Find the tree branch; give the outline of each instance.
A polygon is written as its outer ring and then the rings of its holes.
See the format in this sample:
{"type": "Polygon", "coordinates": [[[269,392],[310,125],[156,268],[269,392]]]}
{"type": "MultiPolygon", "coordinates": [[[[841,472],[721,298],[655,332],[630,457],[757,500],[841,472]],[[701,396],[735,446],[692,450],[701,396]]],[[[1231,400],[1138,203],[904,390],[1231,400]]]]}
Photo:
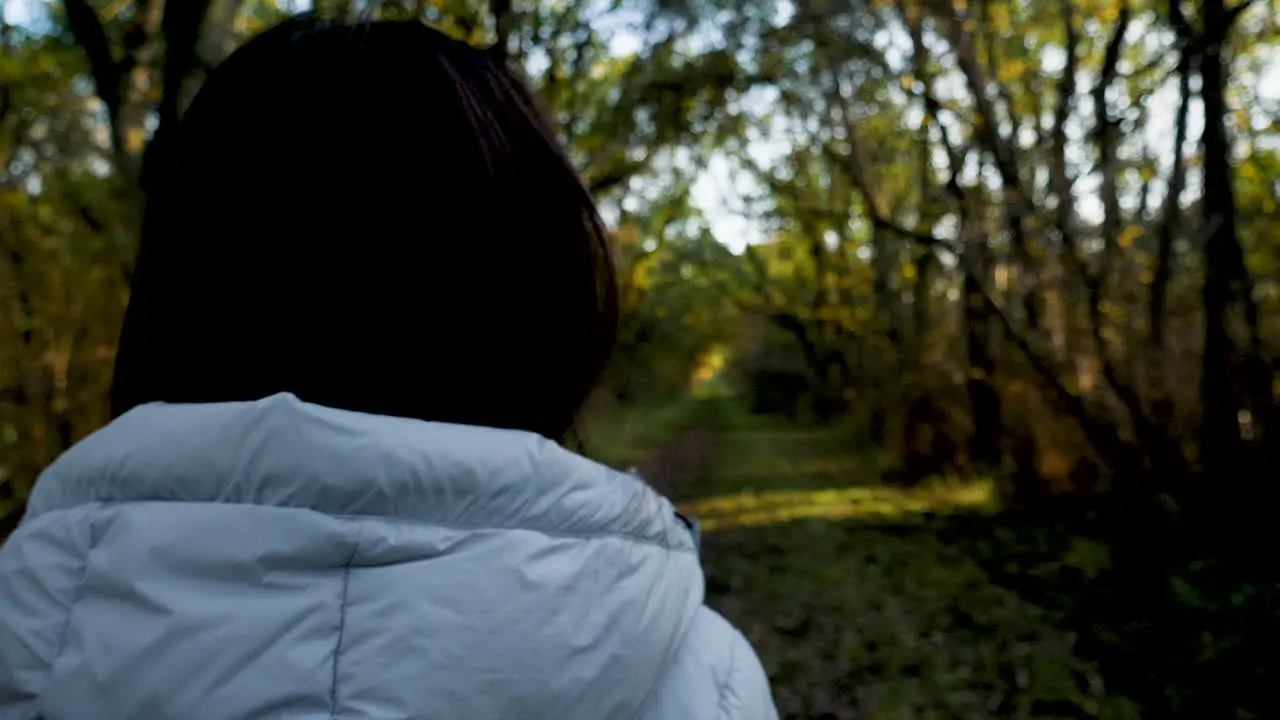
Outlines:
{"type": "Polygon", "coordinates": [[[1054,123],[1052,133],[1052,180],[1057,204],[1055,221],[1064,250],[1075,253],[1073,179],[1070,175],[1066,160],[1066,148],[1067,144],[1066,125],[1076,93],[1076,76],[1078,57],[1079,33],[1076,27],[1074,8],[1074,0],[1061,0],[1060,4],[1066,35],[1066,60],[1058,88],[1058,97],[1054,112],[1054,123]]]}
{"type": "Polygon", "coordinates": [[[1180,199],[1185,187],[1186,173],[1185,147],[1188,134],[1191,94],[1192,57],[1184,47],[1179,60],[1179,104],[1176,116],[1171,169],[1160,219],[1157,228],[1157,258],[1149,296],[1149,328],[1151,343],[1159,350],[1164,344],[1165,307],[1172,266],[1173,246],[1175,231],[1182,217],[1180,199]]]}
{"type": "Polygon", "coordinates": [[[1242,0],[1227,10],[1227,18],[1228,24],[1233,24],[1243,12],[1244,12],[1253,4],[1254,0],[1242,0]]]}
{"type": "Polygon", "coordinates": [[[1010,213],[1019,218],[1027,211],[1025,204],[1029,197],[1025,191],[1018,170],[1018,157],[1010,140],[999,132],[997,113],[986,91],[990,79],[985,76],[977,59],[972,36],[965,26],[966,16],[947,1],[945,16],[942,21],[977,110],[975,130],[979,140],[995,159],[995,165],[1006,191],[1011,197],[1007,199],[1010,213]]]}
{"type": "Polygon", "coordinates": [[[1032,197],[1024,186],[1019,173],[1019,158],[1013,138],[1003,135],[998,126],[998,116],[986,89],[993,79],[985,77],[977,56],[972,34],[968,28],[969,17],[954,6],[954,0],[938,0],[945,10],[941,20],[977,110],[974,126],[978,141],[993,158],[1003,191],[1003,210],[1015,256],[1025,272],[1017,274],[1017,289],[1028,323],[1034,328],[1038,326],[1040,313],[1038,293],[1033,282],[1030,288],[1025,287],[1024,277],[1035,279],[1032,268],[1033,258],[1028,245],[1025,221],[1032,208],[1032,197]]]}
{"type": "Polygon", "coordinates": [[[509,44],[509,39],[512,28],[513,15],[512,8],[512,0],[491,0],[490,9],[493,18],[495,31],[495,40],[492,51],[504,61],[508,59],[510,51],[509,44]]]}
{"type": "Polygon", "coordinates": [[[68,26],[76,42],[85,52],[98,96],[104,103],[110,123],[115,124],[122,106],[122,67],[114,59],[105,29],[95,10],[87,0],[63,0],[68,26]]]}
{"type": "Polygon", "coordinates": [[[945,240],[906,229],[886,221],[881,221],[882,226],[931,248],[946,249],[956,255],[965,276],[980,289],[985,308],[999,320],[1004,334],[1012,341],[1034,370],[1051,389],[1056,399],[1080,426],[1090,444],[1109,467],[1118,472],[1132,472],[1141,469],[1140,455],[1135,447],[1124,441],[1114,426],[1090,412],[1079,395],[1072,393],[1060,380],[1057,373],[1045,358],[1018,329],[983,281],[980,275],[966,256],[960,254],[945,240]]]}

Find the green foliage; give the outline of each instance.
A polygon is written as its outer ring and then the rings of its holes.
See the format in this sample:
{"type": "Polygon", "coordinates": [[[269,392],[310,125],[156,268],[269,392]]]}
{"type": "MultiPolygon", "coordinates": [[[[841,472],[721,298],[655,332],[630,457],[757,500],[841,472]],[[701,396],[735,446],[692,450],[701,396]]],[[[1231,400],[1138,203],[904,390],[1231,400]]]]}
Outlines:
{"type": "Polygon", "coordinates": [[[1278,595],[1274,561],[1258,558],[1253,549],[1268,543],[1261,511],[1245,512],[1219,499],[1208,499],[1186,488],[1158,502],[1134,496],[1027,516],[1006,516],[993,528],[989,521],[954,522],[941,532],[949,546],[962,548],[985,568],[992,579],[1045,608],[1053,623],[1078,635],[1077,651],[1097,662],[1106,675],[1108,689],[1139,702],[1145,717],[1174,718],[1227,717],[1266,717],[1274,706],[1266,679],[1276,672],[1270,645],[1280,628],[1274,610],[1278,595]]]}
{"type": "Polygon", "coordinates": [[[1273,561],[1260,561],[1251,550],[1265,545],[1267,502],[1244,514],[1226,500],[1194,494],[1195,483],[1160,504],[1132,494],[1105,502],[1051,506],[1044,511],[946,516],[925,502],[914,506],[920,517],[859,512],[867,493],[898,496],[911,494],[878,484],[869,447],[857,452],[847,430],[800,426],[747,414],[738,406],[722,403],[707,421],[720,430],[710,471],[702,476],[681,508],[706,520],[704,542],[709,601],[743,628],[765,659],[784,717],[1009,717],[1195,718],[1267,716],[1271,640],[1280,629],[1273,609],[1278,601],[1273,561]],[[774,513],[765,523],[717,522],[742,515],[744,498],[756,509],[769,505],[822,502],[821,513],[774,513]]]}
{"type": "Polygon", "coordinates": [[[1042,718],[1093,715],[1137,717],[1125,711],[1126,702],[1104,696],[1098,668],[1074,655],[1071,635],[1053,626],[1041,609],[990,583],[979,568],[924,529],[905,536],[892,532],[811,520],[715,538],[707,553],[709,600],[747,630],[771,673],[780,710],[788,717],[811,717],[828,711],[839,717],[871,716],[889,718],[970,718],[1014,715],[1042,718]]]}
{"type": "MultiPolygon", "coordinates": [[[[1137,718],[1132,702],[1108,694],[1098,666],[1077,654],[1072,634],[1055,626],[1051,614],[994,583],[967,554],[939,535],[937,524],[874,526],[811,519],[707,534],[704,541],[709,602],[740,626],[757,648],[773,682],[777,702],[784,717],[881,717],[885,718],[1076,717],[1137,718]]],[[[768,458],[772,477],[765,485],[803,487],[809,482],[804,466],[824,463],[839,466],[848,436],[828,430],[799,428],[744,417],[727,424],[718,445],[714,472],[698,490],[705,493],[742,484],[736,476],[768,458]]],[[[834,473],[824,478],[835,487],[874,483],[874,476],[848,465],[838,485],[834,473]]]]}

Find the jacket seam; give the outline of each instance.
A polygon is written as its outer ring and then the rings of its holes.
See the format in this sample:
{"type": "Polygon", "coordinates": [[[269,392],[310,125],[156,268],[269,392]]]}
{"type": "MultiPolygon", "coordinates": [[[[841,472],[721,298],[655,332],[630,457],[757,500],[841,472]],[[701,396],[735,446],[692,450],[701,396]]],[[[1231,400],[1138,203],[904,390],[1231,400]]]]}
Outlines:
{"type": "MultiPolygon", "coordinates": [[[[670,668],[675,659],[683,652],[697,622],[699,613],[703,611],[704,606],[700,604],[684,625],[677,642],[673,643],[672,647],[663,664],[663,668],[670,668]]],[[[638,718],[645,717],[654,698],[668,681],[665,670],[655,680],[645,693],[642,700],[637,707],[634,717],[638,718]]]]}
{"type": "MultiPolygon", "coordinates": [[[[405,526],[426,527],[465,532],[502,531],[520,531],[531,532],[555,539],[582,540],[617,539],[679,553],[695,556],[699,554],[695,547],[680,547],[658,540],[624,533],[607,531],[587,533],[562,532],[522,526],[479,525],[475,526],[426,521],[372,514],[331,513],[300,505],[275,505],[245,502],[198,500],[143,499],[100,501],[92,504],[102,507],[148,503],[168,503],[192,505],[211,505],[244,506],[308,512],[340,520],[372,521],[405,526]]],[[[84,504],[49,511],[40,516],[72,511],[84,504]]]]}
{"type": "Polygon", "coordinates": [[[352,550],[343,568],[342,584],[339,595],[339,612],[333,656],[331,684],[329,695],[330,707],[330,718],[338,719],[338,686],[340,658],[345,635],[351,573],[359,552],[363,536],[363,526],[356,522],[356,535],[352,550]]]}
{"type": "Polygon", "coordinates": [[[734,633],[730,633],[729,652],[729,657],[727,669],[723,682],[720,684],[718,702],[718,717],[724,720],[730,718],[728,703],[729,692],[732,686],[733,678],[737,665],[736,655],[738,642],[734,633]]]}
{"type": "MultiPolygon", "coordinates": [[[[102,509],[103,504],[95,503],[88,522],[89,543],[78,568],[78,574],[72,599],[67,609],[57,648],[49,664],[46,685],[52,683],[54,673],[62,657],[65,653],[69,642],[72,623],[77,609],[86,596],[85,588],[92,555],[100,543],[97,511],[102,509]]],[[[46,697],[45,687],[38,695],[39,699],[46,697]]]]}
{"type": "Polygon", "coordinates": [[[590,540],[615,539],[652,547],[671,552],[676,552],[696,556],[696,549],[676,547],[656,540],[615,532],[581,533],[550,531],[536,528],[516,526],[470,526],[415,520],[403,518],[389,518],[377,515],[359,515],[339,514],[329,516],[344,519],[384,522],[407,526],[433,528],[463,532],[506,531],[516,531],[531,532],[554,539],[577,540],[590,540]]]}

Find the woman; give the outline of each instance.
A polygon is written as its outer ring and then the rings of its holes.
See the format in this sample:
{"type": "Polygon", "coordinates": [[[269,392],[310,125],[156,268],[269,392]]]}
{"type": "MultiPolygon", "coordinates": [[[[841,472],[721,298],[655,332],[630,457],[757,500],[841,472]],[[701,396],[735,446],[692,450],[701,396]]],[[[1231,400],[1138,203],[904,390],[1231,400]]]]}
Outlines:
{"type": "Polygon", "coordinates": [[[68,451],[40,477],[21,526],[0,552],[0,719],[408,718],[427,719],[776,718],[765,675],[743,636],[705,607],[695,537],[669,503],[639,482],[560,447],[608,357],[618,309],[604,230],[593,204],[523,88],[499,60],[416,23],[338,24],[304,15],[251,40],[213,72],[152,165],[143,241],[116,366],[113,422],[68,451]]]}

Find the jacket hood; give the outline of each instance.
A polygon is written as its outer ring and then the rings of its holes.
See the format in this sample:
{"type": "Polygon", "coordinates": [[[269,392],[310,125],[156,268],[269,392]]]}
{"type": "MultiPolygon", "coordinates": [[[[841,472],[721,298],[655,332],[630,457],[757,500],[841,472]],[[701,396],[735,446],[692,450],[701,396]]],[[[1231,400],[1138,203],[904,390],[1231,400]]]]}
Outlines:
{"type": "Polygon", "coordinates": [[[0,665],[8,665],[45,699],[48,717],[630,718],[638,715],[675,656],[704,597],[694,537],[667,501],[632,476],[610,470],[531,433],[426,422],[333,410],[281,394],[257,402],[191,405],[151,404],[134,409],[69,450],[40,477],[1,571],[42,574],[25,595],[17,578],[0,595],[30,627],[0,632],[0,665]],[[51,649],[29,640],[56,635],[51,649]],[[25,639],[18,650],[6,632],[25,639]]]}

